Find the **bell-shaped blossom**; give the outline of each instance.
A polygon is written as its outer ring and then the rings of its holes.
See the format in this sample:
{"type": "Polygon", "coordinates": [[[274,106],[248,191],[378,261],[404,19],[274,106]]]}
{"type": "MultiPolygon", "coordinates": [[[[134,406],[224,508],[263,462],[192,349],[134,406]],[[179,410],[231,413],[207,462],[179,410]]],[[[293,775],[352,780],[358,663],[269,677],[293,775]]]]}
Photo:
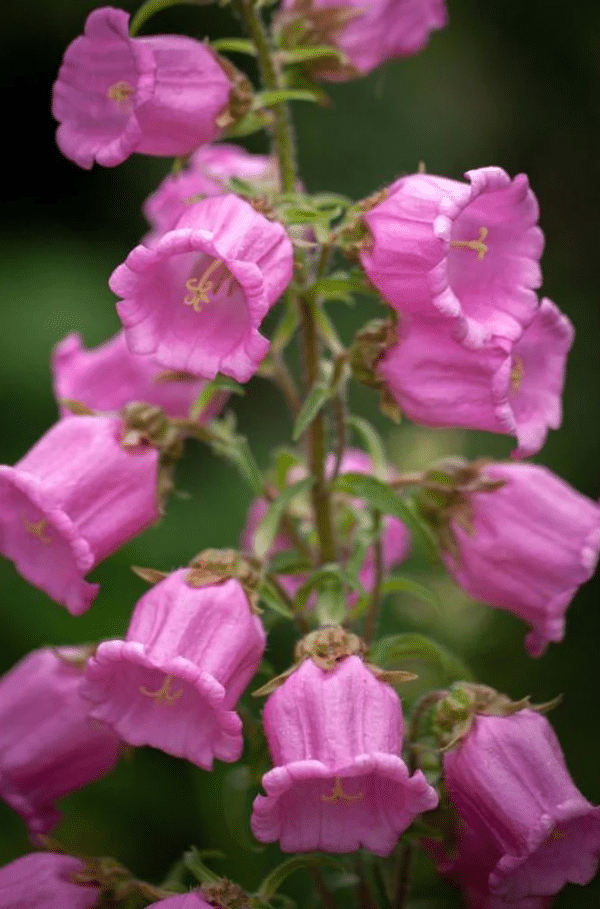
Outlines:
{"type": "Polygon", "coordinates": [[[174,228],[178,220],[186,213],[190,206],[204,197],[221,195],[227,191],[227,180],[232,177],[242,179],[257,186],[257,194],[262,189],[276,190],[278,186],[277,168],[274,159],[264,155],[252,154],[233,144],[223,143],[202,146],[193,153],[186,167],[176,174],[170,173],[147,199],[144,205],[144,214],[153,230],[144,240],[145,245],[153,245],[162,234],[174,228]]]}
{"type": "MultiPolygon", "coordinates": [[[[383,569],[386,574],[407,558],[410,547],[410,535],[405,524],[397,518],[386,516],[383,520],[383,532],[381,538],[382,559],[383,569]]],[[[246,521],[240,542],[241,548],[250,553],[254,552],[256,531],[270,504],[263,498],[258,498],[252,502],[247,512],[246,521]]],[[[373,460],[360,449],[346,449],[340,463],[340,473],[356,472],[373,475],[373,460]]],[[[373,588],[376,576],[376,556],[374,547],[370,547],[359,572],[359,579],[365,591],[370,592],[373,588]]],[[[281,574],[278,579],[286,593],[292,598],[306,580],[305,574],[281,574]]],[[[267,555],[271,557],[279,552],[294,549],[294,541],[282,530],[276,536],[267,555]]],[[[352,554],[353,541],[350,536],[341,554],[343,563],[352,554]]],[[[293,468],[288,475],[288,482],[294,482],[303,478],[304,472],[293,468]]],[[[336,458],[329,456],[326,463],[326,474],[332,476],[336,458]]],[[[357,599],[357,594],[353,591],[348,598],[349,605],[353,605],[357,599]]],[[[354,506],[359,508],[365,503],[353,502],[354,506]]]]}
{"type": "Polygon", "coordinates": [[[493,335],[516,341],[534,316],[538,303],[535,290],[542,283],[539,262],[543,247],[543,235],[538,226],[538,204],[525,175],[521,174],[512,179],[499,167],[486,167],[466,172],[467,183],[427,174],[415,174],[401,178],[390,186],[384,199],[371,207],[362,217],[371,234],[360,253],[361,262],[370,280],[389,304],[400,313],[410,314],[417,322],[437,321],[440,315],[449,320],[449,327],[455,337],[467,346],[477,346],[493,335]]]}
{"type": "Polygon", "coordinates": [[[53,89],[52,114],[60,124],[57,133],[57,143],[62,153],[83,168],[90,169],[95,161],[104,166],[117,166],[134,152],[163,156],[183,155],[219,136],[230,102],[233,83],[215,55],[205,44],[185,36],[165,35],[130,38],[128,30],[129,15],[121,9],[102,7],[91,12],[86,21],[84,34],[76,38],[67,48],[53,89]]]}
{"type": "Polygon", "coordinates": [[[23,817],[31,836],[48,833],[62,818],[55,806],[56,801],[106,774],[112,770],[119,756],[120,740],[111,729],[89,718],[89,703],[80,697],[79,690],[83,672],[77,648],[44,648],[30,653],[0,679],[0,797],[23,817]]]}
{"type": "Polygon", "coordinates": [[[84,870],[83,862],[71,856],[46,852],[26,854],[0,869],[0,906],[4,909],[92,909],[97,903],[100,891],[97,886],[76,883],[72,878],[84,870]]]}
{"type": "Polygon", "coordinates": [[[124,447],[121,441],[123,421],[114,417],[71,416],[56,423],[14,467],[0,466],[0,553],[12,560],[21,575],[75,615],[86,612],[97,593],[100,585],[87,583],[84,578],[96,565],[157,520],[160,515],[157,487],[159,460],[158,450],[145,443],[124,447]]]}
{"type": "MultiPolygon", "coordinates": [[[[51,360],[54,394],[59,403],[64,399],[74,399],[97,411],[117,411],[131,402],[142,402],[158,406],[170,417],[183,418],[188,416],[192,405],[200,393],[205,383],[192,376],[169,376],[161,366],[150,357],[138,356],[130,352],[125,340],[125,333],[121,332],[95,349],[87,350],[82,347],[80,335],[72,332],[54,347],[51,360]]],[[[227,397],[223,392],[213,397],[200,416],[203,421],[215,416],[224,405],[227,397]]],[[[60,407],[63,417],[71,412],[65,407],[60,407]]]]}
{"type": "Polygon", "coordinates": [[[318,61],[310,69],[320,78],[333,81],[342,81],[368,73],[386,61],[415,54],[425,46],[432,31],[446,26],[447,16],[444,0],[372,0],[368,3],[356,0],[285,0],[282,5],[283,14],[280,18],[280,29],[299,38],[301,44],[334,45],[346,56],[348,62],[341,62],[329,57],[318,61]]]}
{"type": "Polygon", "coordinates": [[[152,248],[138,245],[111,275],[110,288],[123,299],[116,306],[125,328],[127,343],[133,353],[153,356],[164,367],[212,380],[219,371],[245,383],[254,373],[267,352],[270,343],[257,330],[269,310],[277,301],[291,279],[293,259],[292,245],[282,225],[268,219],[254,210],[250,204],[234,194],[205,199],[189,207],[174,229],[165,233],[152,248]]]}
{"type": "Polygon", "coordinates": [[[172,573],[146,593],[136,605],[125,640],[112,640],[101,643],[87,665],[86,676],[81,692],[92,703],[91,716],[112,726],[124,740],[134,745],[150,745],[210,770],[214,757],[227,762],[237,761],[242,751],[241,721],[233,708],[255,673],[265,648],[265,634],[260,621],[251,611],[247,597],[239,581],[230,579],[221,584],[193,588],[186,580],[189,569],[181,569],[172,573]]]}
{"type": "Polygon", "coordinates": [[[507,716],[477,715],[469,732],[459,744],[443,755],[444,778],[451,802],[460,817],[456,849],[438,864],[439,870],[452,875],[460,884],[492,895],[512,906],[529,897],[551,897],[568,882],[585,885],[595,876],[600,855],[600,808],[589,803],[575,786],[568,772],[558,740],[547,719],[538,713],[526,709],[507,716]]]}
{"type": "Polygon", "coordinates": [[[447,321],[441,319],[426,324],[407,320],[401,324],[399,340],[388,349],[377,365],[376,371],[401,410],[414,422],[431,427],[461,427],[513,435],[519,440],[514,456],[529,456],[537,453],[544,443],[549,428],[558,429],[562,418],[561,396],[563,392],[566,358],[575,334],[571,323],[549,299],[543,299],[531,322],[515,342],[496,336],[475,349],[466,348],[451,335],[447,321]]]}
{"type": "Polygon", "coordinates": [[[468,495],[468,513],[449,522],[456,546],[441,554],[446,566],[455,579],[472,597],[486,604],[508,610],[532,626],[525,645],[531,656],[540,656],[550,642],[559,642],[564,638],[566,610],[578,589],[594,573],[600,549],[600,507],[542,466],[523,463],[498,463],[482,468],[482,478],[505,484],[496,490],[474,492],[468,495]]]}
{"type": "Polygon", "coordinates": [[[438,801],[437,794],[419,770],[412,777],[400,756],[403,738],[403,721],[400,701],[392,688],[377,678],[356,655],[341,660],[331,672],[321,669],[310,659],[305,660],[268,699],[264,709],[263,722],[274,766],[262,779],[267,796],[258,795],[254,802],[251,824],[255,836],[262,842],[278,841],[283,852],[302,852],[316,850],[345,854],[363,847],[382,856],[390,853],[402,833],[419,813],[435,808],[438,801]]]}

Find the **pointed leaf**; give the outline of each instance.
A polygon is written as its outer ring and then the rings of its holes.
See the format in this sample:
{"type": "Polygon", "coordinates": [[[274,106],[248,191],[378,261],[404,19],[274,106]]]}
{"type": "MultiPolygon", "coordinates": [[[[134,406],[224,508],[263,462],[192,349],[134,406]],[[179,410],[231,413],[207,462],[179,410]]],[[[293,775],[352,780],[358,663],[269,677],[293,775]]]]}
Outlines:
{"type": "Polygon", "coordinates": [[[255,94],[254,103],[255,108],[262,108],[269,107],[295,100],[299,100],[317,103],[321,103],[321,98],[319,93],[309,89],[284,89],[266,90],[255,94]]]}
{"type": "Polygon", "coordinates": [[[201,883],[217,883],[221,878],[213,872],[206,866],[202,860],[202,854],[196,847],[192,847],[183,854],[183,861],[185,866],[192,875],[201,883]]]}
{"type": "Polygon", "coordinates": [[[285,487],[274,501],[270,503],[265,514],[259,523],[254,536],[254,550],[258,558],[264,558],[267,554],[277,533],[278,527],[284,512],[295,497],[308,491],[314,483],[314,477],[308,477],[285,487]]]}
{"type": "Polygon", "coordinates": [[[293,427],[292,438],[295,442],[298,440],[310,425],[326,403],[329,401],[332,395],[332,390],[330,386],[322,380],[318,380],[313,386],[304,402],[293,427]]]}
{"type": "Polygon", "coordinates": [[[221,38],[211,42],[213,48],[219,52],[233,52],[256,56],[256,48],[251,40],[240,38],[221,38]]]}
{"type": "Polygon", "coordinates": [[[342,51],[335,47],[324,45],[315,45],[282,50],[280,56],[284,63],[300,63],[329,57],[333,57],[341,62],[345,62],[346,58],[342,51]]]}
{"type": "Polygon", "coordinates": [[[268,580],[264,580],[259,589],[259,596],[261,601],[273,611],[287,619],[294,619],[294,614],[289,607],[280,596],[276,589],[268,580]]]}
{"type": "Polygon", "coordinates": [[[385,637],[374,643],[370,650],[370,662],[382,668],[395,668],[397,664],[407,660],[419,660],[441,670],[447,682],[459,680],[472,681],[473,676],[471,671],[461,658],[439,643],[422,635],[414,633],[405,633],[385,637]]]}
{"type": "Polygon", "coordinates": [[[295,856],[285,861],[268,874],[263,880],[255,895],[268,901],[274,896],[285,879],[291,874],[298,870],[318,866],[327,865],[338,870],[344,870],[342,863],[333,859],[329,856],[321,853],[310,853],[305,855],[295,856]]]}
{"type": "Polygon", "coordinates": [[[441,609],[441,604],[437,593],[432,589],[410,578],[402,576],[393,576],[384,580],[381,587],[381,594],[385,594],[397,592],[407,593],[431,605],[437,609],[441,609]]]}
{"type": "Polygon", "coordinates": [[[385,482],[388,472],[388,463],[383,443],[379,435],[372,425],[365,419],[353,415],[347,416],[347,422],[361,437],[373,462],[375,477],[385,482]]]}
{"type": "Polygon", "coordinates": [[[245,394],[245,389],[238,383],[229,377],[218,373],[215,379],[205,385],[194,402],[191,409],[191,417],[196,420],[215,396],[218,392],[224,391],[242,396],[245,394]]]}

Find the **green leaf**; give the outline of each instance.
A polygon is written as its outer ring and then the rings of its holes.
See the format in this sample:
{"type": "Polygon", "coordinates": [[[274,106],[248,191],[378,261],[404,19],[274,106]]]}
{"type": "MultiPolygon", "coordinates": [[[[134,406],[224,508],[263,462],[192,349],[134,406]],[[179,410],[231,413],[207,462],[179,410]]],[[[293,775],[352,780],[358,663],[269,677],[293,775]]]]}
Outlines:
{"type": "Polygon", "coordinates": [[[328,277],[316,281],[312,284],[307,293],[307,297],[313,300],[321,296],[329,300],[338,300],[353,303],[354,301],[353,293],[366,293],[366,288],[364,282],[350,277],[328,277]]]}
{"type": "Polygon", "coordinates": [[[249,55],[256,56],[256,49],[252,41],[241,38],[221,38],[211,42],[212,47],[218,52],[235,52],[249,55]]]}
{"type": "Polygon", "coordinates": [[[347,424],[353,428],[361,437],[373,462],[375,477],[383,481],[387,478],[388,472],[388,463],[383,443],[379,435],[372,425],[366,419],[351,414],[347,418],[347,424]]]}
{"type": "Polygon", "coordinates": [[[300,587],[295,596],[295,600],[298,610],[303,609],[314,590],[318,590],[325,587],[329,581],[333,579],[341,582],[354,590],[361,590],[360,582],[356,578],[349,574],[347,570],[334,563],[323,565],[323,566],[315,571],[307,581],[300,587]]]}
{"type": "Polygon", "coordinates": [[[382,595],[397,592],[407,593],[431,605],[437,609],[441,609],[441,604],[438,596],[434,590],[410,578],[401,576],[393,576],[388,578],[382,583],[381,590],[382,595]]]}
{"type": "Polygon", "coordinates": [[[303,404],[295,422],[292,433],[292,437],[293,441],[297,441],[307,429],[324,406],[329,401],[332,396],[333,391],[329,383],[320,378],[315,382],[303,404]]]}
{"type": "Polygon", "coordinates": [[[417,660],[433,666],[442,672],[446,684],[456,680],[470,681],[474,680],[472,672],[462,659],[439,643],[422,635],[414,633],[405,633],[385,637],[374,643],[370,650],[370,662],[384,669],[392,669],[397,668],[398,664],[408,660],[412,661],[417,660]]]}
{"type": "Polygon", "coordinates": [[[191,415],[192,419],[197,419],[215,396],[220,392],[224,391],[242,396],[246,393],[244,387],[229,377],[218,373],[215,379],[206,384],[194,402],[191,409],[191,415]]]}
{"type": "Polygon", "coordinates": [[[294,614],[280,596],[275,587],[266,579],[262,583],[258,591],[260,599],[268,607],[279,615],[287,619],[294,620],[294,614]]]}
{"type": "Polygon", "coordinates": [[[344,870],[344,866],[339,862],[326,855],[319,853],[295,856],[285,861],[268,874],[263,880],[256,892],[256,896],[268,901],[274,896],[285,879],[295,871],[316,866],[327,865],[338,870],[344,870]]]}
{"type": "Polygon", "coordinates": [[[308,491],[314,483],[314,477],[307,477],[285,487],[274,501],[270,503],[265,514],[259,523],[254,536],[254,550],[258,558],[264,558],[269,550],[277,533],[278,527],[284,512],[295,497],[308,491]]]}
{"type": "Polygon", "coordinates": [[[292,294],[287,291],[284,300],[284,311],[271,337],[271,350],[274,356],[283,352],[291,340],[297,328],[299,319],[298,312],[298,308],[292,294]]]}
{"type": "Polygon", "coordinates": [[[214,452],[230,461],[238,470],[244,478],[256,496],[262,495],[264,487],[262,476],[246,438],[235,433],[233,414],[228,414],[220,420],[215,419],[209,422],[207,428],[207,441],[214,452]]]}
{"type": "Polygon", "coordinates": [[[280,51],[279,55],[281,60],[285,63],[300,63],[324,58],[325,57],[334,57],[341,62],[345,62],[346,58],[344,54],[338,48],[326,45],[313,45],[315,46],[298,47],[287,50],[280,51]]]}
{"type": "Polygon", "coordinates": [[[318,327],[320,335],[331,351],[336,356],[344,352],[345,348],[333,324],[329,318],[323,307],[313,307],[314,317],[318,327]]]}
{"type": "Polygon", "coordinates": [[[247,136],[264,129],[269,124],[268,115],[260,111],[250,110],[247,114],[226,129],[225,133],[223,134],[225,138],[234,138],[247,136]]]}
{"type": "Polygon", "coordinates": [[[269,565],[270,572],[278,574],[302,574],[311,570],[312,564],[300,553],[296,549],[277,552],[270,558],[269,565]]]}
{"type": "Polygon", "coordinates": [[[318,592],[316,607],[315,611],[319,625],[337,624],[341,624],[347,616],[348,609],[346,596],[343,587],[339,578],[331,578],[321,586],[318,592]]]}
{"type": "Polygon", "coordinates": [[[408,504],[408,500],[401,497],[386,483],[372,476],[358,473],[347,473],[338,475],[332,485],[333,489],[343,492],[364,500],[372,510],[379,511],[383,514],[393,515],[403,521],[424,543],[429,551],[431,551],[431,537],[426,531],[422,522],[408,504]]]}
{"type": "Polygon", "coordinates": [[[286,89],[266,90],[258,93],[254,96],[253,109],[260,109],[295,100],[306,101],[316,103],[321,103],[321,97],[318,92],[308,89],[286,89]]]}

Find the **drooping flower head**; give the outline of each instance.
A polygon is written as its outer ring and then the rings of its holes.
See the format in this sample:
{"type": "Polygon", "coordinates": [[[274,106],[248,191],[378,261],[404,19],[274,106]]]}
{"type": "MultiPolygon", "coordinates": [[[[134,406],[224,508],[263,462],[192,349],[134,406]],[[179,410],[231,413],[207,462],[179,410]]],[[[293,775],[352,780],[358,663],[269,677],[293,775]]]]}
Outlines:
{"type": "Polygon", "coordinates": [[[439,870],[449,874],[463,886],[492,895],[512,906],[520,900],[553,896],[568,882],[585,885],[595,876],[600,855],[600,808],[592,806],[576,788],[568,772],[557,737],[545,717],[529,709],[523,709],[509,715],[476,715],[468,732],[456,746],[443,755],[444,779],[451,802],[459,816],[456,849],[438,863],[439,870]]]}
{"type": "Polygon", "coordinates": [[[384,199],[374,204],[362,217],[371,234],[360,252],[361,262],[370,280],[393,309],[423,323],[447,318],[453,335],[467,346],[474,347],[493,336],[517,340],[534,316],[538,303],[535,290],[542,283],[539,262],[543,246],[543,236],[538,226],[538,205],[524,173],[512,179],[499,167],[486,167],[466,172],[470,184],[428,174],[416,174],[401,178],[389,187],[384,199]]]}
{"type": "Polygon", "coordinates": [[[549,428],[559,428],[562,416],[561,398],[563,390],[566,358],[574,336],[572,324],[549,299],[544,298],[529,324],[515,341],[495,336],[474,349],[466,347],[453,337],[447,320],[442,318],[423,323],[416,317],[402,319],[396,341],[388,347],[376,367],[377,374],[401,411],[416,423],[433,427],[460,427],[514,435],[519,442],[514,456],[529,456],[537,453],[544,443],[549,428]]]}
{"type": "Polygon", "coordinates": [[[124,740],[134,745],[150,745],[210,770],[214,758],[228,762],[237,761],[242,751],[241,721],[233,708],[258,668],[265,646],[265,634],[260,621],[251,611],[248,599],[239,581],[233,578],[220,583],[196,588],[186,581],[190,569],[181,569],[172,573],[146,593],[136,605],[125,640],[112,640],[101,643],[88,663],[81,694],[92,703],[91,716],[112,726],[124,740]]]}
{"type": "MultiPolygon", "coordinates": [[[[55,397],[59,403],[65,399],[80,401],[92,410],[103,411],[117,411],[132,402],[142,402],[158,406],[170,417],[187,417],[194,402],[200,393],[205,383],[195,377],[168,373],[150,357],[137,356],[129,351],[124,334],[120,332],[97,348],[85,350],[77,333],[71,333],[54,347],[51,364],[55,397]]],[[[200,416],[203,421],[215,416],[225,404],[227,397],[223,392],[213,397],[200,416]]],[[[63,417],[71,412],[63,406],[61,410],[63,417]]]]}
{"type": "Polygon", "coordinates": [[[48,833],[62,818],[54,805],[57,800],[110,772],[117,761],[121,742],[111,729],[89,718],[89,704],[79,694],[86,654],[83,648],[45,648],[31,652],[0,679],[0,797],[19,813],[27,825],[31,836],[48,833]]]}
{"type": "MultiPolygon", "coordinates": [[[[410,536],[407,528],[398,518],[386,517],[383,522],[382,545],[382,555],[383,569],[387,573],[407,557],[410,547],[410,536]]],[[[249,508],[240,543],[242,549],[249,553],[254,552],[256,532],[268,508],[268,503],[265,498],[254,499],[249,508]]],[[[372,459],[364,452],[358,449],[347,448],[340,462],[340,473],[356,472],[371,475],[373,471],[372,459]]],[[[358,578],[366,591],[371,591],[375,580],[376,570],[375,566],[376,558],[374,547],[368,549],[358,578]]],[[[290,597],[294,597],[300,587],[306,580],[306,574],[282,574],[277,577],[283,588],[290,597]]],[[[272,556],[276,553],[294,548],[294,541],[282,530],[276,535],[268,555],[272,556]]],[[[346,561],[352,553],[355,544],[352,531],[347,528],[341,558],[342,562],[346,561]]],[[[288,473],[287,482],[294,482],[301,479],[305,474],[304,469],[292,468],[288,473]]],[[[326,474],[331,477],[335,464],[335,457],[329,456],[326,463],[326,474]]],[[[353,605],[357,599],[357,592],[351,592],[348,598],[349,605],[353,605]]],[[[344,514],[339,513],[339,523],[344,522],[344,514]]],[[[334,508],[341,505],[341,501],[334,501],[334,508]]],[[[363,503],[353,503],[358,508],[363,503]]]]}
{"type": "Polygon", "coordinates": [[[273,158],[264,155],[252,154],[233,144],[223,143],[199,147],[190,158],[186,167],[176,174],[169,174],[147,199],[144,205],[144,213],[153,230],[144,240],[146,245],[153,245],[162,234],[174,228],[178,220],[186,213],[190,206],[204,197],[221,195],[227,191],[227,179],[233,177],[240,178],[257,186],[257,192],[261,189],[277,189],[278,179],[276,165],[273,158]]]}
{"type": "Polygon", "coordinates": [[[14,467],[0,466],[0,553],[12,560],[21,575],[75,615],[86,612],[97,593],[100,585],[87,583],[85,577],[96,565],[159,518],[159,451],[144,441],[134,445],[123,443],[124,421],[116,417],[70,416],[56,423],[14,467]]]}
{"type": "Polygon", "coordinates": [[[262,779],[267,796],[258,795],[254,802],[251,824],[255,836],[262,842],[278,842],[284,852],[320,850],[337,853],[351,852],[363,847],[379,855],[389,855],[400,836],[418,814],[436,807],[437,795],[419,770],[412,777],[400,756],[403,736],[403,720],[400,702],[392,687],[377,679],[358,656],[352,655],[338,662],[332,670],[321,669],[312,659],[306,659],[267,700],[263,716],[264,726],[274,766],[262,779]]]}
{"type": "Polygon", "coordinates": [[[561,641],[564,636],[566,611],[578,588],[594,574],[600,550],[600,507],[542,466],[523,463],[496,463],[478,468],[473,475],[467,470],[465,487],[457,487],[454,500],[433,519],[442,547],[442,558],[449,572],[470,595],[481,602],[513,613],[532,626],[525,643],[529,654],[537,657],[544,653],[548,643],[561,641]]]}
{"type": "Polygon", "coordinates": [[[190,207],[173,230],[166,232],[151,249],[143,245],[137,246],[113,273],[109,283],[112,290],[123,299],[116,306],[124,326],[128,346],[133,353],[153,356],[164,367],[212,380],[219,371],[245,383],[254,373],[267,352],[270,343],[257,330],[269,310],[276,302],[291,279],[293,258],[291,243],[282,225],[267,219],[239,197],[230,194],[206,199],[190,207]]]}
{"type": "Polygon", "coordinates": [[[348,61],[342,62],[332,57],[317,61],[310,69],[319,78],[334,81],[341,81],[366,74],[388,60],[415,54],[426,45],[431,32],[446,26],[447,17],[444,0],[372,0],[368,4],[357,0],[284,0],[278,28],[292,44],[333,45],[343,52],[348,61]]]}
{"type": "Polygon", "coordinates": [[[96,905],[100,892],[97,886],[81,884],[74,881],[73,877],[84,870],[84,863],[78,859],[71,856],[46,852],[38,852],[23,856],[0,869],[0,904],[3,909],[91,909],[96,905]]]}
{"type": "Polygon", "coordinates": [[[162,35],[130,39],[128,29],[129,15],[120,9],[105,7],[93,10],[86,21],[84,34],[75,39],[66,50],[53,90],[52,113],[60,125],[57,131],[57,142],[63,155],[88,170],[95,161],[104,166],[117,166],[134,152],[163,156],[183,155],[218,137],[225,125],[232,121],[231,108],[243,108],[242,97],[248,90],[229,64],[223,62],[204,44],[186,36],[162,35]]]}

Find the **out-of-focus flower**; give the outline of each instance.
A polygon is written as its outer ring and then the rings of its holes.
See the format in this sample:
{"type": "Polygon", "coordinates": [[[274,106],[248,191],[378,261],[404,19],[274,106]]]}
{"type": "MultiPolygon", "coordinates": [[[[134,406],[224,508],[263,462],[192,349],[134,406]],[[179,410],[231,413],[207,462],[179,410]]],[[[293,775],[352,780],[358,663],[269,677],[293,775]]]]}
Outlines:
{"type": "Polygon", "coordinates": [[[56,423],[14,467],[0,466],[0,552],[13,561],[20,574],[75,615],[86,612],[97,593],[100,585],[87,583],[84,578],[96,565],[159,518],[159,453],[151,444],[122,445],[123,421],[115,417],[71,416],[56,423]]]}
{"type": "Polygon", "coordinates": [[[93,704],[89,715],[112,726],[124,740],[134,745],[150,745],[210,770],[214,758],[231,763],[240,757],[243,745],[241,720],[233,708],[256,672],[264,651],[266,638],[261,622],[251,611],[248,599],[239,581],[230,579],[220,584],[195,587],[186,582],[190,569],[180,569],[170,574],[146,593],[136,605],[125,640],[112,640],[101,643],[88,663],[81,694],[93,704]]]}
{"type": "Polygon", "coordinates": [[[496,336],[474,349],[468,349],[452,337],[447,321],[440,319],[424,324],[417,320],[402,320],[398,340],[390,346],[376,366],[376,371],[402,412],[416,423],[433,427],[461,427],[515,435],[518,441],[516,456],[529,456],[537,453],[544,443],[549,428],[558,429],[562,418],[561,398],[563,390],[566,358],[575,334],[571,323],[549,299],[543,299],[531,322],[515,342],[496,336]]]}
{"type": "Polygon", "coordinates": [[[190,206],[204,197],[222,195],[228,191],[227,180],[232,177],[248,181],[257,188],[257,193],[261,190],[277,190],[278,178],[276,164],[273,158],[264,155],[252,154],[233,144],[222,143],[202,146],[193,153],[186,167],[176,174],[169,174],[147,199],[144,205],[144,213],[153,230],[144,240],[145,245],[153,245],[162,234],[174,228],[178,220],[186,213],[190,206]]]}
{"type": "MultiPolygon", "coordinates": [[[[383,531],[381,539],[383,569],[386,574],[407,557],[410,549],[410,536],[406,526],[399,519],[386,516],[383,520],[383,531]]],[[[250,504],[240,542],[241,548],[250,553],[254,551],[254,540],[257,529],[268,508],[267,499],[260,498],[255,500],[250,504]]],[[[373,475],[373,464],[371,459],[364,451],[349,448],[345,450],[340,465],[340,473],[356,472],[373,475]]],[[[365,591],[371,591],[375,582],[376,568],[376,556],[374,547],[369,547],[358,577],[365,591]]],[[[282,574],[277,577],[288,596],[293,597],[306,579],[305,574],[282,574]]],[[[267,556],[272,556],[278,552],[294,548],[294,542],[283,530],[275,538],[267,556]]],[[[341,561],[345,561],[350,556],[353,548],[352,531],[346,541],[346,551],[341,561]]],[[[304,474],[296,468],[288,473],[289,483],[301,479],[304,474]]],[[[326,463],[326,473],[331,477],[336,458],[329,456],[326,463]]],[[[357,601],[357,592],[351,592],[348,597],[349,606],[357,601]]]]}
{"type": "Polygon", "coordinates": [[[319,78],[334,81],[342,81],[366,74],[388,60],[413,55],[424,48],[432,31],[440,29],[447,24],[445,0],[371,0],[367,3],[356,0],[284,0],[277,27],[292,46],[310,44],[335,46],[344,54],[347,60],[342,62],[334,57],[326,57],[313,63],[309,69],[319,78]]]}
{"type": "MultiPolygon", "coordinates": [[[[100,411],[116,411],[132,402],[142,402],[158,406],[170,417],[183,418],[188,416],[192,405],[200,393],[205,383],[195,377],[168,373],[150,357],[137,356],[129,351],[124,334],[120,332],[97,348],[85,350],[77,333],[71,333],[55,346],[52,355],[52,371],[55,397],[59,403],[65,399],[80,401],[90,409],[100,411]]],[[[199,416],[202,422],[217,414],[225,404],[228,395],[218,392],[199,416]]],[[[72,413],[63,406],[61,410],[63,416],[72,413]]]]}
{"type": "Polygon", "coordinates": [[[0,869],[0,904],[3,909],[92,909],[96,904],[100,892],[97,886],[77,884],[71,879],[85,868],[83,862],[71,856],[46,852],[27,854],[0,869]]]}
{"type": "Polygon", "coordinates": [[[358,656],[348,656],[329,671],[319,668],[310,658],[305,660],[268,699],[264,709],[263,722],[274,766],[262,779],[267,796],[258,795],[254,802],[251,824],[255,836],[262,842],[278,841],[283,852],[320,850],[337,853],[351,852],[363,847],[379,855],[388,855],[402,833],[420,813],[434,808],[438,800],[437,794],[419,770],[412,777],[400,756],[403,737],[403,721],[400,701],[392,688],[375,677],[358,656]]]}
{"type": "Polygon", "coordinates": [[[535,290],[542,283],[539,262],[543,246],[543,235],[538,226],[538,204],[525,175],[521,174],[512,179],[499,167],[486,167],[466,172],[470,184],[428,174],[416,174],[401,178],[389,187],[383,200],[375,203],[362,217],[371,234],[360,250],[361,262],[370,280],[389,304],[400,313],[407,313],[418,323],[438,322],[440,316],[449,320],[449,329],[457,340],[469,347],[477,346],[494,335],[516,341],[534,317],[538,302],[535,290]]]}
{"type": "Polygon", "coordinates": [[[207,45],[185,36],[165,35],[131,38],[128,31],[129,15],[121,9],[105,7],[92,11],[86,21],[84,34],[75,39],[66,50],[53,90],[52,114],[59,123],[56,140],[63,155],[88,170],[94,162],[107,166],[117,166],[134,152],[162,156],[185,155],[200,145],[214,140],[233,119],[230,109],[235,108],[238,116],[243,112],[242,99],[235,96],[248,91],[230,65],[220,60],[207,45]]]}
{"type": "Polygon", "coordinates": [[[206,199],[189,207],[174,229],[165,233],[151,249],[143,245],[137,246],[113,273],[109,283],[112,290],[123,299],[116,306],[125,328],[127,343],[133,353],[152,356],[164,367],[212,380],[219,371],[245,383],[254,373],[267,352],[270,343],[257,330],[269,310],[277,301],[291,279],[293,259],[292,245],[282,224],[267,219],[241,198],[230,194],[206,199]]]}
{"type": "Polygon", "coordinates": [[[82,699],[79,693],[86,653],[76,648],[43,648],[27,655],[0,679],[0,797],[22,816],[31,835],[48,833],[62,818],[54,805],[57,800],[110,772],[119,758],[120,740],[110,728],[89,719],[89,703],[82,699]]]}

